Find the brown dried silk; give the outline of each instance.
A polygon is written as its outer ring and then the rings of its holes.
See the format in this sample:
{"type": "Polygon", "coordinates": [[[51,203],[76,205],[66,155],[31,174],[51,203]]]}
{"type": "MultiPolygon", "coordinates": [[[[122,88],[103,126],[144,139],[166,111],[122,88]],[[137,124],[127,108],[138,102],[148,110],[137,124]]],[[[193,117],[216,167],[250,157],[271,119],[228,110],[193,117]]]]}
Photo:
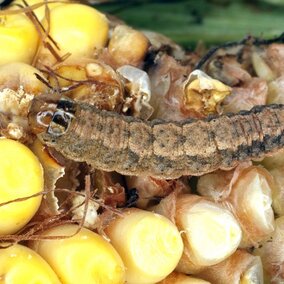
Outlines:
{"type": "Polygon", "coordinates": [[[229,169],[235,167],[239,162],[254,159],[258,159],[279,149],[284,146],[284,105],[270,105],[258,106],[249,111],[212,117],[200,120],[186,120],[178,122],[170,122],[154,120],[149,122],[107,111],[102,111],[91,105],[77,102],[71,102],[75,111],[73,119],[69,121],[67,130],[61,134],[55,135],[50,127],[46,133],[39,134],[39,138],[47,145],[53,147],[68,158],[78,161],[85,161],[95,168],[107,171],[116,171],[125,175],[149,175],[161,178],[175,178],[185,175],[200,175],[220,169],[229,169]]]}

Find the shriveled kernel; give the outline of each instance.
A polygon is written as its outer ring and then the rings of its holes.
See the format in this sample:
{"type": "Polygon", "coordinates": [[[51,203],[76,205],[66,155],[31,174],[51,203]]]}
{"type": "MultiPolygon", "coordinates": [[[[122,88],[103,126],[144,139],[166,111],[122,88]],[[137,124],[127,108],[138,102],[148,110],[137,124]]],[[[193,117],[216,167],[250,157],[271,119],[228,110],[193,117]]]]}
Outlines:
{"type": "Polygon", "coordinates": [[[20,62],[31,63],[34,57],[37,50],[38,43],[39,37],[35,27],[25,14],[21,13],[22,14],[11,14],[3,16],[0,16],[0,65],[13,62],[20,62]]]}
{"type": "Polygon", "coordinates": [[[175,225],[166,218],[160,215],[138,209],[128,209],[123,212],[123,216],[118,217],[107,227],[105,231],[112,243],[119,253],[126,267],[126,279],[128,284],[142,284],[155,283],[163,279],[174,270],[182,254],[183,246],[181,237],[175,225]]]}
{"type": "Polygon", "coordinates": [[[199,70],[196,70],[191,73],[186,81],[185,81],[183,89],[184,89],[184,93],[185,107],[189,110],[191,110],[204,115],[205,114],[215,113],[217,110],[217,108],[220,104],[231,92],[231,87],[227,86],[221,82],[210,77],[206,74],[199,70]]]}
{"type": "MultiPolygon", "coordinates": [[[[45,259],[57,274],[63,284],[94,283],[111,284],[121,284],[125,283],[125,271],[123,263],[119,255],[111,245],[99,235],[87,229],[82,228],[79,233],[69,238],[66,238],[54,240],[42,240],[31,243],[31,247],[45,259]]],[[[79,226],[67,224],[65,225],[57,226],[43,233],[44,236],[72,236],[77,230],[79,226]]]]}
{"type": "Polygon", "coordinates": [[[183,255],[177,269],[177,271],[185,273],[197,273],[205,267],[219,263],[235,252],[241,240],[242,234],[241,229],[237,221],[230,212],[219,205],[198,196],[192,195],[183,195],[177,199],[176,207],[177,206],[175,218],[178,227],[182,232],[185,248],[183,255]]]}
{"type": "MultiPolygon", "coordinates": [[[[50,36],[55,40],[59,47],[58,54],[62,56],[70,53],[72,57],[92,57],[96,49],[99,49],[105,46],[108,36],[108,23],[106,17],[95,9],[85,5],[71,3],[73,4],[66,4],[58,6],[50,10],[50,36]]],[[[41,63],[49,65],[56,60],[47,49],[42,46],[41,47],[39,55],[39,60],[41,63]]],[[[47,26],[46,20],[44,23],[47,26]]]]}
{"type": "Polygon", "coordinates": [[[59,284],[61,283],[55,273],[48,264],[42,257],[32,250],[22,245],[17,244],[10,247],[4,249],[0,249],[0,283],[7,284],[39,283],[44,284],[59,284]]]}
{"type": "Polygon", "coordinates": [[[143,33],[133,29],[125,25],[119,25],[115,27],[108,46],[108,50],[110,54],[118,66],[126,65],[139,66],[142,62],[146,54],[147,50],[149,46],[149,41],[143,33]]]}
{"type": "MultiPolygon", "coordinates": [[[[43,170],[36,156],[24,145],[16,141],[8,139],[0,139],[0,155],[1,159],[0,166],[0,203],[3,203],[14,200],[18,198],[23,198],[40,193],[43,189],[43,170]]],[[[21,201],[9,203],[0,207],[0,234],[11,234],[16,232],[29,222],[39,208],[41,202],[42,196],[41,195],[21,201]]]]}

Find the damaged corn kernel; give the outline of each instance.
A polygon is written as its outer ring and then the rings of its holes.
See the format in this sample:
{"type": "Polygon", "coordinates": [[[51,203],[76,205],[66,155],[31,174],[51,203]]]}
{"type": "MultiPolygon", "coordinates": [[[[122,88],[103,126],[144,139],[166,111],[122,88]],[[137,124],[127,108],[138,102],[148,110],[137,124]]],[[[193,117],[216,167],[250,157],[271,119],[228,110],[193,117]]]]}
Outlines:
{"type": "MultiPolygon", "coordinates": [[[[37,158],[27,147],[20,143],[9,139],[0,139],[0,154],[1,158],[0,169],[0,203],[3,203],[14,200],[18,198],[25,198],[34,194],[40,193],[43,189],[43,170],[37,158]]],[[[40,195],[21,201],[15,201],[0,207],[0,234],[11,234],[16,232],[29,222],[39,208],[42,197],[40,195]]]]}
{"type": "Polygon", "coordinates": [[[0,65],[13,62],[20,62],[31,63],[37,50],[38,42],[39,38],[36,29],[33,24],[26,15],[21,13],[22,14],[12,14],[0,15],[0,65]]]}
{"type": "Polygon", "coordinates": [[[122,81],[118,75],[110,66],[103,63],[103,62],[91,59],[71,59],[58,65],[54,70],[58,76],[54,77],[52,76],[48,77],[52,86],[61,88],[65,91],[65,95],[77,101],[82,101],[107,110],[116,111],[120,110],[124,99],[124,94],[122,81]]]}
{"type": "Polygon", "coordinates": [[[231,88],[225,85],[221,82],[210,77],[200,70],[196,70],[191,73],[187,79],[184,84],[185,106],[188,110],[191,110],[204,115],[217,112],[217,109],[220,104],[227,96],[231,94],[231,88]]]}
{"type": "Polygon", "coordinates": [[[183,246],[180,234],[176,227],[166,218],[160,215],[134,208],[123,212],[123,216],[117,217],[106,229],[106,233],[122,258],[126,268],[126,279],[128,284],[142,284],[155,283],[163,279],[174,270],[182,254],[183,246]]]}
{"type": "Polygon", "coordinates": [[[87,229],[83,228],[75,235],[78,229],[78,225],[65,225],[57,226],[43,233],[44,236],[72,236],[67,238],[59,238],[55,240],[44,240],[36,241],[31,244],[31,247],[43,257],[49,264],[60,278],[62,284],[93,283],[104,283],[121,284],[125,283],[125,271],[124,266],[120,257],[113,247],[99,235],[87,229]]]}
{"type": "Polygon", "coordinates": [[[9,247],[0,249],[0,283],[7,284],[37,283],[46,284],[59,284],[61,283],[55,273],[47,263],[37,253],[26,247],[18,244],[9,247]]]}

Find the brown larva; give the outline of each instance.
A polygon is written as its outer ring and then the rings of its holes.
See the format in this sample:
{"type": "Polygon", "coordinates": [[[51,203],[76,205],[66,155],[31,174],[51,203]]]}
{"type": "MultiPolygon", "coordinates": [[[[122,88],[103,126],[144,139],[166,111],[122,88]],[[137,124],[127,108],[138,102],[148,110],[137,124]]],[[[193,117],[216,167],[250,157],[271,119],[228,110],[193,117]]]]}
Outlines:
{"type": "Polygon", "coordinates": [[[102,111],[91,105],[62,98],[58,102],[50,104],[46,103],[39,110],[36,100],[33,104],[30,117],[32,122],[36,117],[38,123],[46,114],[45,121],[49,120],[41,130],[38,136],[43,143],[54,148],[65,156],[73,160],[86,162],[95,168],[107,171],[116,171],[125,175],[149,175],[161,178],[175,178],[185,175],[194,175],[198,176],[219,169],[230,169],[234,167],[240,162],[252,159],[257,159],[276,151],[284,146],[284,105],[267,105],[255,107],[251,110],[234,114],[227,114],[219,116],[213,116],[199,120],[186,120],[179,122],[154,120],[150,121],[143,121],[137,118],[120,115],[114,112],[102,111]]]}

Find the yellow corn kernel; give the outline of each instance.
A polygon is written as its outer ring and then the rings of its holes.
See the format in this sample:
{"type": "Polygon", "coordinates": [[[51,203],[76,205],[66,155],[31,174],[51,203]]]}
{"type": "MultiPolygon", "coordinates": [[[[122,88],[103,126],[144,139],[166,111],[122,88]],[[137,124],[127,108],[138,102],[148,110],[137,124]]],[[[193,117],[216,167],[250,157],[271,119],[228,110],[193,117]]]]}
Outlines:
{"type": "MultiPolygon", "coordinates": [[[[124,266],[120,257],[113,247],[99,235],[83,227],[80,232],[74,236],[68,238],[53,240],[34,241],[30,246],[45,259],[53,269],[59,277],[63,284],[93,283],[110,284],[123,284],[125,281],[125,273],[124,266]]],[[[76,232],[79,226],[67,224],[52,228],[44,233],[45,236],[70,236],[76,232]]]]}
{"type": "Polygon", "coordinates": [[[183,243],[179,232],[175,225],[166,218],[157,214],[138,209],[129,209],[123,212],[123,217],[121,216],[112,221],[105,231],[114,246],[120,255],[126,267],[126,279],[128,284],[146,284],[158,282],[164,278],[174,270],[181,256],[183,249],[183,243]]]}
{"type": "MultiPolygon", "coordinates": [[[[50,36],[55,40],[59,47],[58,53],[62,56],[69,53],[74,57],[91,57],[95,51],[96,48],[101,48],[105,46],[108,36],[108,23],[106,17],[95,9],[86,5],[78,4],[65,4],[56,7],[50,10],[50,36]]],[[[39,58],[40,62],[45,62],[50,65],[50,60],[54,61],[54,58],[48,50],[42,47],[40,51],[39,58]]],[[[46,20],[43,25],[47,26],[46,20]]]]}
{"type": "MultiPolygon", "coordinates": [[[[22,198],[39,193],[43,190],[43,170],[36,156],[24,145],[16,141],[8,139],[0,139],[0,155],[1,159],[0,166],[0,203],[11,201],[18,198],[22,198]]],[[[0,207],[0,234],[9,234],[14,233],[27,224],[37,211],[40,205],[42,197],[41,195],[22,201],[9,203],[0,207]]]]}
{"type": "Polygon", "coordinates": [[[114,30],[108,46],[108,50],[112,57],[119,66],[128,65],[139,66],[142,62],[146,54],[147,50],[149,46],[149,41],[146,36],[142,33],[127,26],[123,25],[117,25],[114,30]]]}
{"type": "MultiPolygon", "coordinates": [[[[38,79],[35,74],[37,74],[44,78],[44,75],[39,70],[32,66],[28,64],[20,62],[14,62],[6,64],[0,66],[0,90],[7,88],[17,91],[21,89],[26,93],[33,95],[42,94],[47,90],[47,86],[38,79]]],[[[14,112],[11,108],[10,111],[14,112]]]]}
{"type": "Polygon", "coordinates": [[[30,249],[21,245],[17,244],[10,247],[4,249],[0,249],[0,284],[18,284],[29,283],[52,284],[59,284],[61,283],[55,273],[47,263],[45,260],[40,257],[37,253],[30,249]]]}
{"type": "Polygon", "coordinates": [[[33,24],[28,18],[25,14],[13,14],[8,15],[0,15],[0,65],[12,62],[20,62],[31,63],[37,50],[38,43],[39,37],[37,33],[36,29],[33,24]]]}

